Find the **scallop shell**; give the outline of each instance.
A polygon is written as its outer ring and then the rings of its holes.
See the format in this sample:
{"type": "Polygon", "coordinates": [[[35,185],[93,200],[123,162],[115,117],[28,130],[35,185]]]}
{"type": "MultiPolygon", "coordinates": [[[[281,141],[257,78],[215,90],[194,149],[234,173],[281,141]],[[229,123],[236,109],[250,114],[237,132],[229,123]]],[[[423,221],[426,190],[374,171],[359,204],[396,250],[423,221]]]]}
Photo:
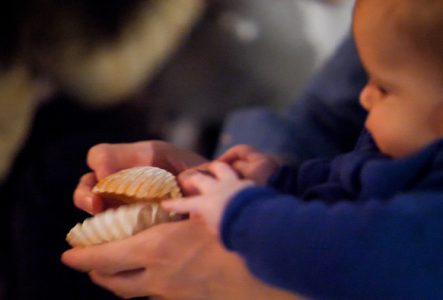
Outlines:
{"type": "Polygon", "coordinates": [[[146,202],[159,201],[170,198],[178,198],[182,196],[181,192],[174,175],[166,170],[155,167],[147,166],[135,167],[119,171],[106,177],[99,181],[93,189],[93,192],[106,199],[119,201],[128,203],[139,202],[146,202]]]}
{"type": "Polygon", "coordinates": [[[156,224],[177,220],[179,216],[172,215],[161,209],[157,203],[138,203],[134,204],[123,205],[116,209],[109,209],[92,217],[85,219],[83,223],[79,223],[71,229],[67,235],[66,239],[69,244],[74,247],[79,246],[86,246],[99,244],[111,241],[123,239],[131,236],[147,228],[156,224]]]}

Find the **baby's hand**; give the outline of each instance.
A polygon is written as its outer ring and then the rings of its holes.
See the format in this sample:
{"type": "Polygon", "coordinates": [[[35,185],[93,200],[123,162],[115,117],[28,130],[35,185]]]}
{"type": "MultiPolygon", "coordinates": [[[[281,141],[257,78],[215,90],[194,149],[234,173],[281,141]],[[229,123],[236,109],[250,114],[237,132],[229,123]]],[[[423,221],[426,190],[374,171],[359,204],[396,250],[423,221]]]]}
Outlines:
{"type": "Polygon", "coordinates": [[[232,196],[244,188],[253,184],[250,180],[241,180],[232,168],[222,162],[214,162],[208,165],[208,169],[213,176],[200,173],[196,173],[187,179],[187,184],[192,185],[201,193],[199,195],[175,200],[163,201],[161,206],[166,210],[181,213],[189,213],[191,218],[202,218],[206,223],[211,231],[218,234],[221,220],[225,207],[232,198],[232,196]]]}
{"type": "Polygon", "coordinates": [[[177,175],[177,180],[180,186],[183,195],[187,197],[199,194],[199,192],[196,187],[192,182],[192,180],[188,180],[195,175],[200,173],[203,174],[211,174],[208,168],[209,166],[212,162],[207,162],[197,166],[189,168],[185,170],[177,175]]]}
{"type": "Polygon", "coordinates": [[[279,166],[278,162],[272,158],[272,157],[260,152],[252,147],[247,145],[238,145],[229,149],[216,160],[227,163],[245,179],[249,179],[260,185],[265,185],[270,176],[279,166]]]}

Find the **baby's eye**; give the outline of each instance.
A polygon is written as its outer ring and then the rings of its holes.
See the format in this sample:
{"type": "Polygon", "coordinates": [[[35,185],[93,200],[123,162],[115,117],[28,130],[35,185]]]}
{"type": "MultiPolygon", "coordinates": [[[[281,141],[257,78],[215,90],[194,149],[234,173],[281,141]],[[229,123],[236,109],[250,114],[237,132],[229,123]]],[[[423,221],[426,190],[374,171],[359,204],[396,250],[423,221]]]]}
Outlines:
{"type": "Polygon", "coordinates": [[[386,87],[375,80],[371,78],[368,83],[368,84],[373,90],[378,92],[380,96],[384,97],[385,96],[389,93],[388,89],[386,87]]]}
{"type": "Polygon", "coordinates": [[[388,94],[388,92],[386,88],[380,85],[376,85],[376,87],[380,92],[383,96],[384,95],[388,94]]]}

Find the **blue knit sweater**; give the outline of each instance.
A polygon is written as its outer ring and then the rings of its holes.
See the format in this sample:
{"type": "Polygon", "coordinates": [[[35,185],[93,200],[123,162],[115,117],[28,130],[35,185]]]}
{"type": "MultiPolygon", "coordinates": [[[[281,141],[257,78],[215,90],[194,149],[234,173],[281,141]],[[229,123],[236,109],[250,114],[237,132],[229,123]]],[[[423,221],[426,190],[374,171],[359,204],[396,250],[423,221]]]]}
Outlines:
{"type": "Polygon", "coordinates": [[[443,299],[443,141],[438,141],[419,152],[404,159],[392,160],[380,154],[367,134],[361,140],[356,150],[338,157],[331,161],[319,160],[308,161],[299,168],[282,167],[271,180],[270,188],[250,187],[237,194],[229,204],[224,214],[221,227],[222,240],[226,246],[242,255],[251,271],[259,278],[271,284],[317,299],[443,299]]]}

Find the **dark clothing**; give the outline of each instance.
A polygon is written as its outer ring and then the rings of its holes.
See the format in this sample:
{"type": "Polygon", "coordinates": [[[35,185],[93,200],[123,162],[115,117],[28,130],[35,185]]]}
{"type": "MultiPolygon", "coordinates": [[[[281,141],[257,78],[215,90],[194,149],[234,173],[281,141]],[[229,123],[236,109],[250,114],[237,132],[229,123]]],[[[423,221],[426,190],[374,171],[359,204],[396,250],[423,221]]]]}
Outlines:
{"type": "Polygon", "coordinates": [[[391,159],[381,155],[369,135],[364,135],[356,149],[329,161],[322,159],[307,161],[298,168],[283,167],[271,179],[269,188],[253,187],[245,189],[235,196],[226,209],[222,223],[222,238],[226,246],[242,255],[253,273],[264,281],[292,291],[305,294],[316,299],[443,299],[443,140],[437,141],[419,152],[402,159],[391,159]]]}
{"type": "Polygon", "coordinates": [[[117,299],[117,297],[93,284],[87,275],[73,270],[60,263],[60,256],[69,246],[65,241],[65,237],[70,228],[88,216],[73,205],[72,194],[81,176],[88,171],[86,160],[87,151],[93,145],[103,142],[128,142],[155,137],[146,130],[146,116],[143,109],[132,102],[107,109],[96,110],[85,108],[64,96],[59,96],[43,104],[36,112],[29,135],[16,159],[9,175],[1,187],[1,196],[2,232],[4,241],[1,246],[5,260],[2,269],[4,273],[6,299],[19,300],[61,299],[65,300],[98,299],[117,299]]]}

